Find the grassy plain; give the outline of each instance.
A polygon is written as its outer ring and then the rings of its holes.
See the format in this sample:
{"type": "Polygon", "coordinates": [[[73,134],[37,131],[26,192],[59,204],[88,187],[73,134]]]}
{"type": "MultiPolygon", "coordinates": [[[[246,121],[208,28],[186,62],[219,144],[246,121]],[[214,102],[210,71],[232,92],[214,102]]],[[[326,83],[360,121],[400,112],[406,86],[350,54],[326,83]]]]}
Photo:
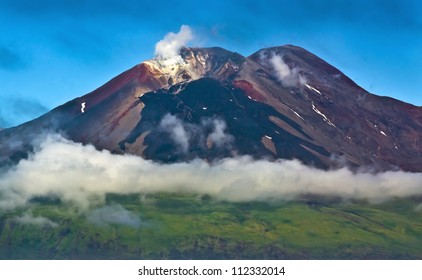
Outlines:
{"type": "Polygon", "coordinates": [[[334,199],[320,198],[304,198],[296,201],[260,202],[241,203],[218,201],[208,196],[200,196],[192,194],[180,194],[159,193],[151,195],[125,195],[109,194],[106,199],[106,205],[118,204],[141,219],[141,227],[135,227],[119,224],[100,225],[90,222],[86,212],[56,200],[42,199],[33,202],[31,209],[33,217],[44,217],[54,222],[57,226],[26,224],[19,223],[16,218],[28,210],[21,209],[10,212],[0,212],[0,259],[7,259],[422,259],[422,214],[414,209],[421,203],[415,199],[398,199],[380,204],[371,204],[364,202],[342,202],[334,199]]]}

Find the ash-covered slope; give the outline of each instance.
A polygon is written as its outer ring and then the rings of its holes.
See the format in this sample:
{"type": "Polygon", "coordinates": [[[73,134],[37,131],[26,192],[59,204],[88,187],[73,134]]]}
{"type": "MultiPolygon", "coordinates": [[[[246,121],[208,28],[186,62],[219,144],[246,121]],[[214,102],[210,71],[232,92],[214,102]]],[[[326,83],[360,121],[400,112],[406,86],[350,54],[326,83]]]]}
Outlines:
{"type": "Polygon", "coordinates": [[[14,162],[25,156],[32,146],[35,136],[47,132],[57,132],[74,141],[92,144],[99,149],[106,149],[116,153],[128,153],[163,162],[190,160],[197,157],[212,160],[224,157],[248,154],[258,158],[296,158],[307,164],[327,168],[341,164],[348,164],[352,166],[373,166],[380,169],[390,169],[399,168],[410,171],[422,171],[422,109],[390,98],[372,95],[357,85],[340,71],[314,55],[301,48],[289,45],[280,47],[264,49],[248,57],[219,48],[183,48],[177,63],[159,59],[146,61],[123,73],[93,92],[58,107],[40,118],[14,128],[6,129],[0,132],[0,162],[14,162]]]}

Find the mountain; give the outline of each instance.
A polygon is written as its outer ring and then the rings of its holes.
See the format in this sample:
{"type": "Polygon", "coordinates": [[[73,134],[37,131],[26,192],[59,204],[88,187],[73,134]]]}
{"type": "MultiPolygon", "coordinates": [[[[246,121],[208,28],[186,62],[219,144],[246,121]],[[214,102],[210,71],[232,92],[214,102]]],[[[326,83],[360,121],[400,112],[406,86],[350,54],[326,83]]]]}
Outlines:
{"type": "Polygon", "coordinates": [[[126,71],[91,93],[79,97],[56,108],[39,118],[16,127],[0,131],[0,161],[3,165],[13,163],[26,156],[33,146],[33,138],[47,132],[56,132],[71,140],[93,145],[98,149],[105,149],[117,154],[135,154],[151,160],[167,163],[202,158],[210,161],[220,158],[241,155],[250,155],[256,158],[279,159],[298,159],[306,164],[326,169],[344,165],[354,168],[368,166],[377,170],[391,170],[398,169],[417,172],[422,171],[422,108],[387,97],[377,96],[366,91],[337,69],[308,51],[296,46],[285,46],[263,49],[247,57],[219,48],[183,48],[175,62],[160,58],[145,61],[126,71]]]}

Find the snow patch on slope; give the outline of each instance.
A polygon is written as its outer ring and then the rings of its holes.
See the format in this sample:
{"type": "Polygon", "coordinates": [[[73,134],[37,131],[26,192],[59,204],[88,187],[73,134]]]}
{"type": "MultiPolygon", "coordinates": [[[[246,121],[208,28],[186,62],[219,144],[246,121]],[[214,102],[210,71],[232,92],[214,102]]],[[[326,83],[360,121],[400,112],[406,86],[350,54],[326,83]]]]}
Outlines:
{"type": "Polygon", "coordinates": [[[329,119],[327,116],[320,111],[316,107],[312,101],[311,105],[312,103],[312,108],[314,111],[315,112],[320,115],[322,116],[324,121],[331,126],[336,127],[329,119]]]}
{"type": "Polygon", "coordinates": [[[293,113],[301,119],[304,120],[304,118],[298,113],[294,110],[290,108],[289,108],[293,113]]]}
{"type": "Polygon", "coordinates": [[[306,87],[311,90],[319,94],[320,96],[321,94],[321,92],[315,88],[307,84],[305,84],[306,87]]]}

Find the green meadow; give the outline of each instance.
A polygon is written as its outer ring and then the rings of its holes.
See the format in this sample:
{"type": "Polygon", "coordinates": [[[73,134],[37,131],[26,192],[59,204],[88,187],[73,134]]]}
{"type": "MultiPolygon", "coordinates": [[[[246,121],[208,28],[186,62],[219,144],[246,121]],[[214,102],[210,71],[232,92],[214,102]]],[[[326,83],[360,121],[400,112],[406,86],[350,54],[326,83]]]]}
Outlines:
{"type": "Polygon", "coordinates": [[[42,198],[34,200],[30,206],[33,217],[44,217],[55,225],[25,223],[19,222],[16,218],[27,213],[28,209],[0,212],[0,259],[7,259],[422,259],[422,212],[417,210],[421,199],[397,199],[378,204],[372,204],[362,201],[351,201],[345,202],[334,199],[311,197],[290,201],[255,202],[241,203],[219,201],[205,195],[157,193],[146,195],[123,195],[111,194],[107,195],[105,205],[120,205],[140,221],[140,225],[135,226],[122,223],[96,223],[89,219],[89,210],[82,211],[57,199],[42,198]]]}

